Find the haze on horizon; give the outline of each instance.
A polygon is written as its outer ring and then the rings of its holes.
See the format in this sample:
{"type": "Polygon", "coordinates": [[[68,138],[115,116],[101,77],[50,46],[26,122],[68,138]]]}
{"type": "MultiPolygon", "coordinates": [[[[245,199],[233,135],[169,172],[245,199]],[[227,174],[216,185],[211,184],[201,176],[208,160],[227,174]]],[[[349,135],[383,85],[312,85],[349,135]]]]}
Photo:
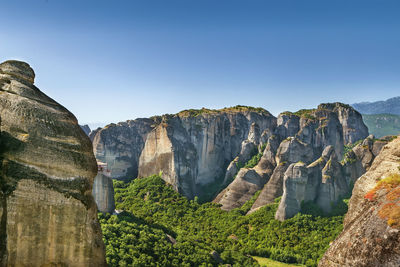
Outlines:
{"type": "Polygon", "coordinates": [[[346,103],[382,100],[399,95],[400,75],[400,34],[400,2],[371,0],[305,1],[238,1],[234,0],[170,1],[56,1],[52,0],[32,1],[3,1],[1,6],[2,20],[0,35],[0,61],[16,59],[28,62],[36,72],[36,86],[74,113],[81,123],[102,122],[106,123],[176,112],[191,108],[219,108],[241,104],[265,108],[275,115],[282,111],[316,107],[319,103],[340,101],[346,103]]]}

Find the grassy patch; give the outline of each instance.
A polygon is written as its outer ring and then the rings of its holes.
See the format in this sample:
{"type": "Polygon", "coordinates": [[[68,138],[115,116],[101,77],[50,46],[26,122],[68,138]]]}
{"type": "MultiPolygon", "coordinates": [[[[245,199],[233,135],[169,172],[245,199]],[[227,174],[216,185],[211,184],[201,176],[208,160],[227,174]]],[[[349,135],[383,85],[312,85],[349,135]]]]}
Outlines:
{"type": "Polygon", "coordinates": [[[267,143],[266,143],[264,144],[263,144],[258,153],[252,157],[249,161],[245,163],[244,168],[252,168],[256,166],[259,162],[261,158],[266,147],[267,143]]]}
{"type": "Polygon", "coordinates": [[[273,267],[290,267],[303,266],[305,265],[293,264],[288,264],[280,262],[267,258],[262,257],[252,256],[259,264],[260,266],[273,267]]]}

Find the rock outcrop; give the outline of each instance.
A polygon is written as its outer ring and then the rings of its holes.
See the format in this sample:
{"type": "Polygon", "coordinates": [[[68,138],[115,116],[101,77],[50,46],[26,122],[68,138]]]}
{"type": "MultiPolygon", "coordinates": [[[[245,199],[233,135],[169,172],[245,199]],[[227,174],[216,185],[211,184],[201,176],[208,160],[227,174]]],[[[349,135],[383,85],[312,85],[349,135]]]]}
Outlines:
{"type": "Polygon", "coordinates": [[[138,168],[139,158],[144,146],[148,133],[155,127],[157,117],[153,119],[139,119],[107,125],[104,128],[95,130],[95,132],[90,134],[90,137],[93,141],[93,149],[96,159],[101,162],[107,163],[112,178],[122,180],[131,180],[137,177],[138,173],[138,168]]]}
{"type": "MultiPolygon", "coordinates": [[[[270,180],[264,187],[254,204],[250,212],[252,212],[265,205],[273,202],[275,198],[283,195],[281,204],[276,217],[280,219],[288,218],[293,215],[293,210],[299,209],[288,205],[294,201],[285,202],[287,197],[284,195],[284,185],[288,186],[286,194],[290,192],[290,183],[303,180],[298,178],[304,178],[303,167],[303,163],[311,168],[307,168],[310,173],[311,177],[305,191],[308,196],[302,196],[297,192],[296,198],[300,201],[313,201],[320,205],[325,212],[329,212],[331,204],[327,205],[328,199],[324,199],[326,191],[333,187],[335,189],[329,197],[333,202],[339,199],[341,193],[349,189],[349,184],[340,183],[342,186],[337,189],[336,184],[330,184],[336,179],[328,180],[323,178],[331,177],[328,175],[334,173],[335,178],[345,176],[339,168],[339,162],[342,159],[345,145],[367,137],[368,131],[366,127],[363,123],[361,115],[348,105],[338,103],[320,104],[317,109],[311,110],[301,110],[295,113],[284,113],[279,116],[289,116],[285,124],[278,125],[278,128],[285,129],[289,126],[293,129],[297,129],[292,125],[299,121],[298,131],[293,138],[299,142],[302,146],[297,145],[288,148],[288,143],[287,139],[282,142],[276,154],[277,165],[274,170],[270,180]],[[332,158],[326,162],[321,161],[328,152],[332,158]],[[287,169],[293,164],[297,164],[291,167],[291,171],[286,173],[287,169]],[[288,213],[282,212],[287,207],[288,213]],[[294,178],[290,179],[292,173],[294,178]],[[285,182],[285,173],[287,178],[285,182]]],[[[288,127],[286,132],[290,132],[288,127]]],[[[345,178],[346,181],[350,180],[345,178]]]]}
{"type": "Polygon", "coordinates": [[[92,193],[93,195],[99,211],[103,213],[113,213],[115,209],[114,191],[112,178],[102,173],[98,173],[94,180],[92,193]]]}
{"type": "MultiPolygon", "coordinates": [[[[250,211],[255,210],[274,201],[274,199],[283,195],[285,174],[291,164],[302,162],[316,177],[312,179],[314,187],[318,187],[312,200],[329,210],[327,202],[337,200],[343,191],[348,191],[352,182],[365,172],[365,168],[375,156],[372,147],[368,146],[368,153],[362,149],[356,150],[351,156],[357,160],[344,169],[340,164],[344,153],[344,145],[353,143],[368,136],[368,131],[359,113],[349,106],[341,103],[320,104],[316,109],[299,111],[295,113],[285,112],[275,118],[265,110],[240,106],[218,110],[187,110],[174,115],[167,115],[110,125],[97,131],[93,139],[95,156],[99,161],[107,163],[111,171],[111,178],[128,179],[162,173],[162,178],[177,191],[190,198],[197,196],[215,197],[214,191],[226,187],[213,201],[222,204],[222,209],[229,210],[241,206],[254,195],[256,191],[262,190],[250,211]],[[330,151],[335,154],[332,159],[328,158],[323,166],[308,168],[309,165],[321,158],[326,147],[331,147],[330,151]],[[252,168],[240,169],[258,153],[262,154],[261,160],[252,168]],[[336,180],[322,180],[322,174],[326,177],[332,174],[341,176],[340,181],[344,180],[346,184],[340,183],[341,187],[337,188],[336,180]],[[323,194],[335,187],[326,200],[317,194],[323,194]],[[259,150],[266,147],[264,151],[259,150]]],[[[375,153],[380,150],[377,145],[375,153]]]]}
{"type": "Polygon", "coordinates": [[[97,172],[97,168],[90,141],[78,124],[76,119],[69,111],[47,96],[33,85],[35,74],[28,64],[17,61],[8,61],[0,64],[0,143],[0,170],[1,196],[0,214],[1,218],[0,233],[0,260],[2,266],[105,266],[105,253],[100,226],[97,220],[97,209],[91,193],[93,180],[97,172]]]}
{"type": "Polygon", "coordinates": [[[90,127],[86,124],[84,125],[80,125],[81,129],[85,132],[85,134],[89,136],[89,135],[91,131],[90,127]]]}
{"type": "Polygon", "coordinates": [[[349,209],[344,221],[344,229],[337,239],[332,243],[318,265],[322,267],[357,266],[380,266],[400,266],[400,138],[397,139],[384,146],[380,154],[376,157],[368,171],[356,181],[350,201],[349,205],[349,209]]]}
{"type": "Polygon", "coordinates": [[[278,197],[283,196],[277,219],[285,219],[290,217],[299,212],[301,201],[313,201],[320,204],[324,211],[329,212],[331,202],[336,201],[343,192],[348,192],[351,181],[357,178],[365,171],[361,163],[352,169],[342,167],[340,163],[344,152],[344,145],[353,143],[368,136],[368,131],[362,120],[361,115],[349,106],[340,103],[320,104],[317,109],[309,110],[301,110],[295,113],[287,112],[282,113],[278,116],[276,130],[270,133],[265,150],[258,164],[253,168],[240,170],[232,183],[218,195],[214,202],[222,204],[222,209],[229,210],[242,205],[253,196],[256,191],[261,190],[250,212],[254,211],[261,207],[271,203],[278,197]],[[336,178],[331,180],[324,179],[332,175],[336,178]],[[329,191],[331,195],[325,195],[329,191]]]}
{"type": "Polygon", "coordinates": [[[264,132],[273,131],[276,125],[276,119],[267,110],[238,106],[219,110],[190,110],[181,112],[175,115],[164,115],[158,125],[148,134],[145,145],[139,160],[139,178],[155,174],[162,173],[162,177],[165,181],[173,186],[175,190],[190,198],[203,195],[205,187],[212,185],[223,186],[229,163],[237,157],[248,158],[251,150],[256,148],[264,132]]]}

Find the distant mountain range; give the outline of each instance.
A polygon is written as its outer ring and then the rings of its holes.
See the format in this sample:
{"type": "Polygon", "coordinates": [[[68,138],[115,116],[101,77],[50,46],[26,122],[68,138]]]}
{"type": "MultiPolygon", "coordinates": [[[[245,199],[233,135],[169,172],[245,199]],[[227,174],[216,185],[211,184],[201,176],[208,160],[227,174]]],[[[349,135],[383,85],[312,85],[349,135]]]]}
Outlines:
{"type": "Polygon", "coordinates": [[[367,102],[356,103],[352,105],[354,108],[362,114],[393,114],[400,115],[400,97],[394,97],[385,101],[367,102]]]}
{"type": "Polygon", "coordinates": [[[367,126],[371,134],[378,138],[389,135],[398,135],[400,132],[400,97],[394,97],[384,101],[368,102],[364,102],[352,104],[353,107],[362,114],[364,122],[367,126]]]}

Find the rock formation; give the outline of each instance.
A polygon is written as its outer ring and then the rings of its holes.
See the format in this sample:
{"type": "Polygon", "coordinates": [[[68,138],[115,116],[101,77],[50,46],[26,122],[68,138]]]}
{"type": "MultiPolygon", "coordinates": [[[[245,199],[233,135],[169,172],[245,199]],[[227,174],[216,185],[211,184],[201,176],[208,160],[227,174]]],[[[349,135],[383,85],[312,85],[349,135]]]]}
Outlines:
{"type": "Polygon", "coordinates": [[[148,134],[154,127],[156,123],[155,119],[139,119],[107,125],[105,128],[95,130],[93,134],[91,132],[90,137],[93,141],[93,150],[97,160],[106,163],[111,173],[110,172],[111,178],[123,180],[131,180],[137,177],[138,173],[138,168],[139,158],[144,146],[148,134]]]}
{"type": "Polygon", "coordinates": [[[93,195],[99,211],[103,213],[113,213],[115,209],[114,191],[112,178],[102,173],[98,173],[94,180],[92,193],[93,195]]]}
{"type": "Polygon", "coordinates": [[[337,239],[332,243],[318,265],[322,267],[357,266],[363,267],[364,266],[400,266],[400,138],[397,139],[384,146],[380,154],[376,157],[368,171],[356,181],[350,201],[349,205],[349,209],[344,221],[344,229],[337,239]]]}
{"type": "Polygon", "coordinates": [[[212,184],[222,186],[229,163],[239,155],[247,158],[250,150],[258,144],[264,131],[273,131],[276,125],[276,119],[267,110],[239,106],[220,110],[194,110],[184,111],[174,115],[167,115],[163,116],[160,123],[148,134],[145,145],[139,160],[139,178],[162,172],[162,178],[176,190],[188,197],[202,196],[205,187],[212,184]]]}
{"type": "Polygon", "coordinates": [[[80,125],[81,129],[85,132],[85,134],[89,136],[89,135],[91,131],[90,127],[86,124],[84,125],[80,125]]]}
{"type": "Polygon", "coordinates": [[[2,266],[105,266],[105,253],[100,226],[97,220],[97,209],[91,193],[93,179],[98,172],[90,141],[79,126],[75,117],[66,109],[44,94],[33,85],[35,76],[33,71],[28,64],[17,61],[8,61],[0,64],[0,143],[0,175],[1,191],[0,260],[2,266]]]}
{"type": "MultiPolygon", "coordinates": [[[[276,218],[283,219],[289,218],[299,212],[301,201],[315,201],[324,211],[329,212],[330,208],[330,203],[338,200],[340,196],[349,190],[350,183],[360,176],[364,171],[362,163],[356,164],[352,161],[353,168],[342,167],[340,163],[344,152],[344,145],[364,138],[368,135],[368,131],[362,121],[361,115],[349,106],[340,103],[320,104],[317,109],[309,110],[301,110],[295,113],[287,112],[281,113],[277,119],[277,127],[269,136],[266,147],[259,163],[253,168],[240,170],[232,183],[218,195],[214,202],[222,204],[222,209],[228,210],[239,207],[252,197],[256,191],[261,190],[250,212],[254,211],[263,206],[273,202],[278,197],[283,196],[281,204],[276,218]],[[331,180],[326,179],[331,175],[335,177],[331,180]]],[[[358,151],[360,156],[356,159],[361,162],[361,157],[364,151],[358,151]]],[[[376,153],[380,149],[376,145],[376,153]]]]}
{"type": "Polygon", "coordinates": [[[316,188],[312,200],[319,204],[327,212],[330,208],[330,201],[336,201],[342,193],[348,191],[352,182],[365,172],[365,166],[371,163],[379,149],[374,143],[362,145],[369,147],[366,151],[358,148],[353,151],[354,155],[346,155],[358,159],[344,166],[339,166],[344,153],[344,145],[353,143],[368,136],[368,131],[359,113],[349,106],[341,103],[320,104],[316,109],[299,111],[295,113],[285,112],[275,118],[265,110],[240,106],[218,110],[186,110],[174,115],[167,115],[110,125],[97,131],[93,139],[95,154],[98,160],[107,163],[111,171],[111,177],[119,179],[130,179],[162,173],[162,178],[176,190],[188,197],[203,196],[213,197],[214,191],[226,187],[213,201],[222,204],[222,209],[228,210],[239,207],[252,197],[256,191],[262,190],[251,211],[274,201],[274,199],[283,195],[284,189],[286,171],[293,164],[300,165],[292,169],[292,174],[296,173],[302,162],[315,177],[309,179],[316,188]],[[263,153],[260,162],[252,168],[241,169],[256,153],[263,153]],[[307,166],[319,160],[327,147],[332,147],[328,150],[334,154],[324,162],[315,163],[312,168],[307,166]],[[331,180],[323,179],[331,174],[341,178],[331,180]],[[326,199],[322,197],[328,190],[331,194],[326,199]],[[266,147],[264,151],[259,150],[266,147]]]}

